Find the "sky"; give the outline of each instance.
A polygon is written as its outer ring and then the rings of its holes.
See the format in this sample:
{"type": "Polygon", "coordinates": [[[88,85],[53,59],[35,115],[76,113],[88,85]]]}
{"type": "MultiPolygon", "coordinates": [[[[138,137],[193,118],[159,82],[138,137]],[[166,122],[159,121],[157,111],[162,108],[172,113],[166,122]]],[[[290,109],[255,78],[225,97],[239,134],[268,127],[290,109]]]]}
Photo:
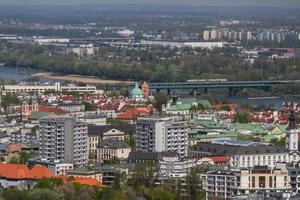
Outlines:
{"type": "Polygon", "coordinates": [[[0,5],[31,5],[35,4],[40,5],[62,5],[60,4],[68,5],[91,4],[150,4],[154,5],[156,4],[177,5],[181,5],[204,6],[260,6],[276,6],[281,7],[279,6],[294,7],[300,7],[300,0],[0,0],[0,5]]]}

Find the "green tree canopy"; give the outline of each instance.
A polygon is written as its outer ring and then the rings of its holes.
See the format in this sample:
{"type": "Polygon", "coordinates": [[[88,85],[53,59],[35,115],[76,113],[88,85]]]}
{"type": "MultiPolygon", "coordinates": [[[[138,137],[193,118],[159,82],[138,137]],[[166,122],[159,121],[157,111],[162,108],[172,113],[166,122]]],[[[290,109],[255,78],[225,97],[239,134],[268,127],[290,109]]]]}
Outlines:
{"type": "Polygon", "coordinates": [[[147,195],[149,200],[175,200],[175,195],[171,192],[167,190],[162,188],[156,188],[158,187],[151,189],[148,195],[147,195]]]}
{"type": "Polygon", "coordinates": [[[47,189],[34,189],[36,190],[32,190],[29,195],[29,199],[32,200],[64,200],[64,195],[55,191],[47,189]]]}

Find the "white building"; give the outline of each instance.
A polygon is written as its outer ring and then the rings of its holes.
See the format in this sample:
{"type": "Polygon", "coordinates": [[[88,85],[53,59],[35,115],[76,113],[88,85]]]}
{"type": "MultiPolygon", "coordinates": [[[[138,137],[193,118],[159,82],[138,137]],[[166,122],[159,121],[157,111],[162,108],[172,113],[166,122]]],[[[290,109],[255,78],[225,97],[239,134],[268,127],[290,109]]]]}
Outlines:
{"type": "Polygon", "coordinates": [[[188,144],[188,125],[187,121],[183,118],[179,117],[141,117],[137,119],[136,132],[136,137],[137,151],[150,152],[174,152],[179,153],[181,157],[187,156],[188,144]]]}
{"type": "Polygon", "coordinates": [[[70,39],[66,38],[48,38],[34,37],[34,43],[38,44],[39,45],[43,45],[58,44],[68,44],[70,41],[70,39]]]}
{"type": "Polygon", "coordinates": [[[82,166],[87,164],[88,156],[88,129],[87,125],[81,122],[77,122],[74,118],[52,117],[54,118],[47,118],[40,120],[40,142],[39,140],[40,148],[40,154],[41,158],[50,161],[58,160],[63,163],[72,163],[76,166],[82,166]]]}
{"type": "Polygon", "coordinates": [[[143,46],[158,46],[176,48],[190,47],[191,48],[199,48],[208,49],[221,48],[223,47],[228,43],[224,42],[178,42],[160,41],[151,41],[141,40],[140,43],[143,46]]]}
{"type": "Polygon", "coordinates": [[[96,92],[97,90],[95,86],[88,86],[90,85],[84,86],[80,86],[69,84],[71,85],[64,86],[60,86],[62,85],[58,82],[57,82],[53,85],[20,85],[4,85],[2,89],[2,93],[4,94],[8,93],[19,94],[25,92],[30,92],[43,93],[47,91],[57,91],[76,92],[96,92]]]}
{"type": "Polygon", "coordinates": [[[106,120],[108,119],[103,115],[87,115],[80,117],[79,120],[87,124],[98,126],[102,126],[107,125],[106,120]]]}

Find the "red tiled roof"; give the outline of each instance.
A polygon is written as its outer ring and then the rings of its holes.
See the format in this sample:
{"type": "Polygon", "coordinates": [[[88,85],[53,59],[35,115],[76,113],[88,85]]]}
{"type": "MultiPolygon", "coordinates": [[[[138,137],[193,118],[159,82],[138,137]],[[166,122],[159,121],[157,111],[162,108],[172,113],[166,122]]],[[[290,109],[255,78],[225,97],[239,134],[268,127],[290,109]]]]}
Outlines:
{"type": "Polygon", "coordinates": [[[39,179],[47,177],[52,177],[53,175],[51,171],[47,168],[44,166],[34,166],[30,171],[32,177],[36,179],[39,179]]]}
{"type": "Polygon", "coordinates": [[[101,182],[96,179],[90,178],[74,177],[70,178],[72,177],[62,176],[57,177],[59,178],[66,182],[71,182],[78,183],[84,185],[92,186],[105,187],[101,182]]]}
{"type": "Polygon", "coordinates": [[[150,112],[148,108],[132,108],[134,109],[130,109],[123,113],[120,113],[117,117],[117,118],[127,120],[132,120],[139,116],[148,116],[150,112]]]}
{"type": "Polygon", "coordinates": [[[49,169],[44,166],[37,166],[31,169],[29,169],[26,165],[16,164],[8,164],[0,163],[0,177],[3,177],[9,179],[35,179],[48,178],[53,177],[53,175],[49,169]]]}
{"type": "Polygon", "coordinates": [[[210,157],[207,157],[212,160],[214,160],[212,161],[216,163],[217,162],[227,162],[228,161],[228,157],[226,156],[214,156],[210,157]]]}
{"type": "Polygon", "coordinates": [[[59,108],[48,107],[48,106],[43,105],[39,105],[39,112],[46,112],[56,114],[61,114],[65,113],[65,111],[59,108]]]}

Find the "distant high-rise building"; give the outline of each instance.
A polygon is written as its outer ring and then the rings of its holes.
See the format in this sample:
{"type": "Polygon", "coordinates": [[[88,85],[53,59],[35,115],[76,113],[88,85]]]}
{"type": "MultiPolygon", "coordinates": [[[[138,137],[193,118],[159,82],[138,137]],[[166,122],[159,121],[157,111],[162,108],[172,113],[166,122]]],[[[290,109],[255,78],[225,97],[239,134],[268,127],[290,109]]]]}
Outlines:
{"type": "Polygon", "coordinates": [[[211,33],[211,38],[210,36],[211,40],[216,40],[218,37],[218,32],[216,30],[212,30],[211,33]]]}
{"type": "Polygon", "coordinates": [[[242,41],[243,39],[243,32],[238,32],[237,35],[237,40],[242,41]]]}
{"type": "Polygon", "coordinates": [[[252,32],[248,31],[247,34],[246,40],[247,39],[248,40],[252,40],[253,39],[252,32]]]}
{"type": "Polygon", "coordinates": [[[186,120],[182,119],[182,117],[142,117],[138,118],[136,128],[136,135],[137,151],[146,152],[175,152],[179,153],[181,157],[187,156],[188,146],[188,124],[186,120]]]}
{"type": "Polygon", "coordinates": [[[39,139],[40,147],[40,154],[41,158],[49,161],[53,161],[57,160],[61,162],[68,163],[72,163],[76,166],[83,166],[87,164],[88,158],[88,126],[81,122],[76,121],[74,118],[58,117],[54,117],[52,118],[47,118],[40,120],[40,135],[39,139]]]}
{"type": "Polygon", "coordinates": [[[203,33],[203,39],[206,41],[210,40],[210,31],[209,30],[205,30],[203,33]]]}

